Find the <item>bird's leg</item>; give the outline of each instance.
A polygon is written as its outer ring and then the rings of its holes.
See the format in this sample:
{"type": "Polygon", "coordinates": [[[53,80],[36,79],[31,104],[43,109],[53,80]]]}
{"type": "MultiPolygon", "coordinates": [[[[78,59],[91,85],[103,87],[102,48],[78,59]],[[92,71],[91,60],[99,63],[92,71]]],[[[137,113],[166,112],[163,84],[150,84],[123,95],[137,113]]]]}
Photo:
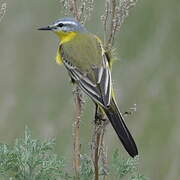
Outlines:
{"type": "Polygon", "coordinates": [[[102,112],[96,103],[95,112],[95,121],[94,119],[95,124],[99,125],[103,124],[101,123],[107,121],[107,120],[104,116],[102,112]]]}
{"type": "Polygon", "coordinates": [[[98,125],[102,124],[101,123],[101,114],[99,112],[99,108],[97,104],[94,106],[96,106],[95,109],[95,116],[94,123],[98,125]]]}

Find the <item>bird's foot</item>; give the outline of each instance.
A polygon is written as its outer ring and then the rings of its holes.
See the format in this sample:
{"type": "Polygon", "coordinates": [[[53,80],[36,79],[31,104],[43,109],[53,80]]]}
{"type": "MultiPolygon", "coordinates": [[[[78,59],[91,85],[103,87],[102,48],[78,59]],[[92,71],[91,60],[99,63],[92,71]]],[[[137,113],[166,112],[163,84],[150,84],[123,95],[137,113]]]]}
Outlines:
{"type": "Polygon", "coordinates": [[[97,113],[96,112],[95,117],[94,123],[98,125],[101,125],[103,121],[104,123],[107,119],[102,116],[102,115],[103,114],[97,113]]]}

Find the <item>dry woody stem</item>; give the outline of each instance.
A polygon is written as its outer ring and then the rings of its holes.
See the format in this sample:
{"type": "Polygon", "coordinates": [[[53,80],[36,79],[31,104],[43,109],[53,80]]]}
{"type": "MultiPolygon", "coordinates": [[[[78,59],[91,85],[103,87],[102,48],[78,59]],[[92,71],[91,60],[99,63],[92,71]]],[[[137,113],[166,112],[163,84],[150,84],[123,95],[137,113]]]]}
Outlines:
{"type": "Polygon", "coordinates": [[[67,16],[72,15],[74,17],[83,24],[85,23],[87,19],[89,19],[93,10],[94,6],[94,0],[60,0],[60,2],[62,5],[64,9],[66,17],[67,16]]]}
{"type": "Polygon", "coordinates": [[[75,120],[73,127],[73,139],[74,137],[73,143],[74,153],[73,166],[75,171],[76,177],[77,180],[80,178],[80,150],[81,146],[80,141],[80,123],[82,108],[82,95],[80,90],[78,86],[76,86],[76,88],[74,92],[75,110],[75,116],[74,120],[75,120]]]}
{"type": "Polygon", "coordinates": [[[125,19],[129,14],[129,10],[133,7],[134,7],[137,1],[138,0],[106,0],[105,5],[105,14],[101,16],[102,22],[103,20],[104,30],[104,41],[105,49],[110,52],[114,44],[115,38],[116,33],[120,30],[121,26],[123,23],[125,19]]]}
{"type": "Polygon", "coordinates": [[[99,168],[100,162],[101,160],[101,164],[103,171],[103,179],[106,180],[107,178],[108,173],[107,162],[107,157],[105,148],[104,139],[105,129],[108,123],[108,121],[104,115],[100,112],[98,112],[98,116],[95,116],[94,128],[93,132],[91,148],[91,154],[94,166],[95,176],[95,180],[99,180],[99,174],[100,176],[99,168]]]}
{"type": "MultiPolygon", "coordinates": [[[[80,179],[80,165],[81,167],[80,160],[80,153],[81,148],[80,139],[80,123],[82,108],[83,99],[82,98],[82,93],[78,86],[77,86],[74,94],[75,96],[75,120],[73,128],[73,145],[74,149],[73,150],[74,154],[73,161],[73,166],[76,176],[76,180],[80,179]]],[[[72,15],[79,21],[83,24],[84,24],[87,19],[91,16],[91,11],[92,13],[94,1],[92,0],[60,0],[60,2],[63,6],[65,11],[65,15],[72,15]]]]}

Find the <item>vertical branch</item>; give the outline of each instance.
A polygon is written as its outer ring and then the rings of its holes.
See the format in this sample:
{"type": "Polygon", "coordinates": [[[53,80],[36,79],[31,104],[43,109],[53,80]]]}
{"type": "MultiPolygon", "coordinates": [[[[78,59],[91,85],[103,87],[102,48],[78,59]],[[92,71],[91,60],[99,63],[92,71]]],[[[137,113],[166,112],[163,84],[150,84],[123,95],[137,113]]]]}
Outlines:
{"type": "Polygon", "coordinates": [[[102,19],[104,27],[104,35],[106,36],[105,40],[105,48],[107,51],[111,51],[112,47],[113,47],[116,33],[120,30],[121,26],[123,23],[125,19],[129,14],[129,10],[133,7],[134,7],[137,1],[138,0],[106,0],[105,13],[102,17],[102,19]]]}
{"type": "Polygon", "coordinates": [[[111,48],[113,42],[113,38],[115,31],[115,19],[116,11],[115,13],[116,4],[116,0],[111,0],[111,7],[110,5],[111,10],[110,11],[111,15],[110,28],[110,32],[109,37],[107,41],[107,45],[106,45],[108,49],[111,48]]]}
{"type": "Polygon", "coordinates": [[[99,180],[99,174],[100,176],[99,167],[100,161],[99,161],[100,159],[102,164],[103,170],[104,180],[106,180],[107,176],[106,170],[104,169],[107,169],[107,163],[105,155],[104,135],[106,126],[108,123],[107,119],[105,119],[105,117],[103,113],[97,108],[96,110],[94,126],[93,134],[92,139],[91,150],[91,154],[93,162],[95,174],[95,180],[99,180]]]}
{"type": "MultiPolygon", "coordinates": [[[[80,123],[82,108],[83,99],[82,97],[82,93],[79,87],[77,85],[76,88],[74,92],[75,110],[75,121],[73,127],[73,167],[76,175],[76,179],[79,180],[80,178],[80,152],[81,148],[80,139],[80,123]]],[[[83,24],[91,15],[93,8],[94,0],[60,0],[59,2],[61,3],[64,8],[65,15],[67,15],[72,14],[75,19],[79,21],[83,24]]]]}
{"type": "Polygon", "coordinates": [[[104,45],[106,45],[108,30],[108,22],[109,14],[110,12],[109,11],[110,7],[109,9],[110,3],[111,2],[107,1],[105,3],[105,14],[101,16],[101,20],[103,21],[104,29],[104,45]]]}
{"type": "Polygon", "coordinates": [[[101,156],[102,168],[103,180],[107,180],[108,178],[108,167],[107,156],[107,152],[106,147],[104,142],[104,138],[106,127],[108,123],[108,120],[107,120],[103,122],[103,125],[101,135],[101,140],[100,144],[101,150],[101,156]]]}
{"type": "Polygon", "coordinates": [[[70,1],[71,3],[71,9],[70,9],[73,14],[73,15],[79,22],[80,18],[79,20],[80,17],[79,16],[78,4],[77,0],[72,0],[70,1]]]}
{"type": "MultiPolygon", "coordinates": [[[[137,0],[106,0],[105,5],[105,13],[101,18],[103,22],[104,28],[104,47],[106,52],[111,60],[112,50],[114,44],[116,32],[119,31],[126,17],[128,16],[129,10],[131,8],[136,4],[137,0]]],[[[101,162],[102,164],[104,177],[102,178],[105,180],[108,178],[107,157],[105,150],[104,139],[105,129],[108,122],[108,120],[104,121],[105,117],[101,111],[99,111],[101,118],[99,118],[99,115],[95,116],[95,120],[93,136],[93,141],[92,139],[93,145],[93,152],[94,150],[93,160],[95,171],[95,180],[99,180],[99,174],[98,169],[99,158],[101,158],[101,162]],[[98,158],[97,156],[98,153],[98,158]]]]}
{"type": "Polygon", "coordinates": [[[101,132],[100,134],[98,125],[95,124],[95,132],[96,130],[95,135],[94,143],[95,141],[94,154],[94,164],[95,176],[95,180],[99,180],[99,152],[100,144],[101,132]]]}
{"type": "MultiPolygon", "coordinates": [[[[80,120],[81,116],[83,99],[82,98],[82,93],[79,87],[77,85],[76,89],[75,98],[76,114],[74,126],[74,168],[76,176],[76,179],[79,180],[80,178],[80,150],[81,146],[80,141],[80,120]]],[[[76,19],[82,23],[85,23],[86,19],[91,16],[91,13],[93,9],[93,0],[83,1],[79,2],[78,0],[69,0],[69,9],[70,11],[76,19]]]]}
{"type": "Polygon", "coordinates": [[[77,85],[75,91],[74,89],[74,94],[75,110],[75,116],[74,120],[75,120],[73,127],[73,155],[74,153],[73,160],[73,165],[75,172],[76,178],[77,180],[80,179],[80,150],[81,146],[80,141],[80,123],[82,108],[82,103],[83,103],[81,90],[80,90],[78,86],[77,85]]]}
{"type": "Polygon", "coordinates": [[[94,123],[94,127],[92,139],[91,152],[93,154],[91,154],[93,162],[95,175],[95,180],[99,180],[99,157],[100,141],[101,134],[100,131],[100,125],[99,125],[96,123],[94,123]]]}
{"type": "MultiPolygon", "coordinates": [[[[82,108],[82,93],[78,86],[76,86],[75,99],[75,114],[74,131],[74,164],[74,168],[75,172],[76,180],[79,180],[80,178],[80,150],[81,146],[80,141],[80,124],[82,108]]],[[[79,20],[79,16],[77,0],[71,0],[71,5],[70,10],[73,14],[74,17],[78,20],[79,20]]]]}

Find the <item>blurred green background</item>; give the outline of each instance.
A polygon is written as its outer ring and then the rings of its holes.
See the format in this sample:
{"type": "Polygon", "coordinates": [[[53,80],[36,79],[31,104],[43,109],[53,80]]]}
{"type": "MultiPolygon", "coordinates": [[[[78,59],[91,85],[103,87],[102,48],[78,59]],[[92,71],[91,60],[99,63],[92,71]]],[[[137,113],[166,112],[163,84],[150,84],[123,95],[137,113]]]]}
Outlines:
{"type": "MultiPolygon", "coordinates": [[[[178,180],[180,176],[180,91],[180,49],[180,41],[179,37],[180,27],[180,2],[176,0],[156,0],[151,1],[145,0],[139,0],[136,7],[131,10],[130,15],[126,20],[120,32],[116,37],[116,53],[119,60],[115,64],[113,70],[113,81],[117,96],[117,100],[122,112],[126,111],[134,105],[132,104],[137,104],[137,112],[133,115],[126,118],[127,124],[136,140],[139,149],[140,159],[140,170],[147,176],[154,180],[178,180]]],[[[40,26],[49,24],[59,17],[63,17],[62,8],[60,4],[57,0],[52,1],[48,0],[17,0],[7,1],[7,11],[0,25],[0,142],[10,143],[17,137],[23,134],[25,125],[28,125],[36,136],[42,138],[56,137],[57,141],[56,151],[60,154],[68,157],[71,161],[72,147],[72,127],[74,107],[71,87],[67,73],[63,67],[59,66],[55,63],[55,59],[58,41],[55,35],[49,32],[40,32],[35,30],[40,26]]],[[[81,124],[82,144],[82,151],[87,152],[91,138],[92,123],[94,112],[94,108],[92,102],[86,98],[87,102],[85,106],[81,124]]],[[[88,29],[99,36],[103,37],[102,25],[100,22],[100,16],[103,12],[104,8],[104,1],[98,1],[95,6],[94,12],[91,19],[87,24],[88,29]]],[[[106,136],[106,141],[108,145],[108,152],[111,153],[115,148],[119,148],[125,156],[127,156],[112,128],[109,125],[106,136]]]]}

